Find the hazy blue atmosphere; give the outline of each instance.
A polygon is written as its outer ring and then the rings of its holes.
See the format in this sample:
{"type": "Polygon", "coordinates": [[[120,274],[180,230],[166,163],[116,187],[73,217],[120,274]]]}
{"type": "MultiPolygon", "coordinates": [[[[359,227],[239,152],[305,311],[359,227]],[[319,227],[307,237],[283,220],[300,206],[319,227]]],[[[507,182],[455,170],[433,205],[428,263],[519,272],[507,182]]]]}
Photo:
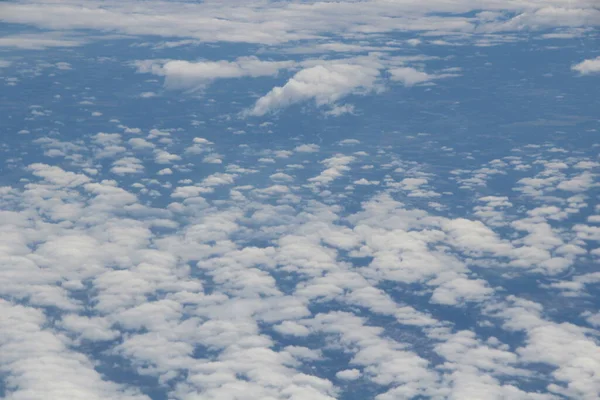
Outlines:
{"type": "Polygon", "coordinates": [[[600,400],[600,9],[596,0],[491,0],[239,1],[27,0],[0,2],[0,398],[10,400],[399,400],[403,399],[506,400],[600,400]]]}

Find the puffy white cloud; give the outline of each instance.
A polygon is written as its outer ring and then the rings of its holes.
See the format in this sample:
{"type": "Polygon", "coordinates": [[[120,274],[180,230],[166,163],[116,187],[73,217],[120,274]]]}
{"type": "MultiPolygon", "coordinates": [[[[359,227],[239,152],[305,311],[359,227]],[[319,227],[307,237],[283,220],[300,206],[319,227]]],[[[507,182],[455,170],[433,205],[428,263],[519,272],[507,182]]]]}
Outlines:
{"type": "Polygon", "coordinates": [[[60,325],[69,331],[77,334],[79,338],[92,341],[110,341],[115,339],[121,334],[117,331],[111,329],[111,323],[108,319],[100,317],[87,317],[71,314],[70,314],[63,317],[60,325]]]}
{"type": "Polygon", "coordinates": [[[216,153],[211,153],[213,154],[209,154],[202,159],[203,164],[204,163],[211,164],[222,164],[223,162],[222,157],[221,155],[216,153]]]}
{"type": "Polygon", "coordinates": [[[331,63],[305,68],[297,73],[283,86],[274,88],[264,96],[259,99],[251,109],[247,111],[246,115],[261,116],[273,111],[298,103],[314,99],[317,107],[335,103],[338,100],[350,94],[357,93],[364,93],[375,90],[380,73],[378,69],[367,65],[337,63],[331,63]]]}
{"type": "Polygon", "coordinates": [[[364,178],[362,178],[353,182],[356,185],[366,186],[373,185],[377,185],[381,182],[379,181],[370,181],[364,178]]]}
{"type": "Polygon", "coordinates": [[[595,372],[600,366],[600,348],[596,342],[589,337],[587,329],[568,323],[557,323],[546,320],[542,317],[543,307],[539,304],[511,296],[507,304],[500,304],[489,308],[492,313],[505,319],[505,328],[512,331],[522,331],[528,336],[524,345],[516,350],[523,362],[543,363],[554,367],[552,374],[556,381],[548,385],[548,391],[570,398],[592,398],[600,396],[600,380],[595,372]]]}
{"type": "Polygon", "coordinates": [[[156,173],[159,175],[172,175],[173,173],[173,171],[169,168],[165,168],[160,170],[156,173]]]}
{"type": "Polygon", "coordinates": [[[589,59],[585,60],[572,66],[572,70],[576,71],[583,75],[587,75],[591,74],[600,73],[600,57],[595,57],[597,58],[589,59]]]}
{"type": "Polygon", "coordinates": [[[309,181],[318,185],[327,185],[336,179],[343,175],[343,173],[350,170],[350,166],[349,168],[348,165],[355,161],[355,157],[338,154],[334,156],[324,160],[321,163],[325,165],[328,169],[323,170],[319,175],[309,179],[309,181]]]}
{"type": "Polygon", "coordinates": [[[336,373],[336,377],[339,379],[347,381],[352,381],[357,379],[360,377],[361,373],[358,369],[348,369],[346,370],[340,371],[336,373]]]}
{"type": "Polygon", "coordinates": [[[403,67],[399,68],[394,68],[389,70],[392,80],[401,82],[405,86],[412,86],[419,83],[427,82],[431,80],[435,79],[435,75],[430,75],[424,72],[415,69],[410,67],[403,67]]]}
{"type": "Polygon", "coordinates": [[[340,344],[354,354],[349,364],[364,367],[364,376],[375,383],[382,385],[403,386],[408,396],[413,397],[424,392],[426,388],[435,386],[436,374],[427,368],[428,362],[414,353],[406,350],[398,343],[387,338],[381,337],[381,328],[365,325],[361,319],[351,314],[339,312],[333,312],[326,314],[319,314],[312,319],[305,322],[311,329],[328,334],[338,335],[340,344]]]}
{"type": "Polygon", "coordinates": [[[43,312],[37,309],[12,304],[0,298],[0,310],[3,316],[0,322],[0,350],[3,356],[0,362],[0,366],[6,375],[6,389],[9,398],[27,398],[31,399],[54,398],[62,398],[67,392],[70,396],[98,400],[105,398],[111,398],[123,400],[150,400],[137,390],[105,380],[95,369],[93,362],[82,354],[72,350],[69,342],[65,337],[47,328],[47,320],[43,312]]]}
{"type": "Polygon", "coordinates": [[[485,252],[505,256],[512,250],[512,246],[507,242],[500,239],[497,234],[480,221],[474,221],[461,218],[450,220],[444,222],[444,229],[448,232],[451,243],[458,248],[464,251],[475,254],[480,254],[485,252]]]}
{"type": "Polygon", "coordinates": [[[131,146],[133,148],[136,150],[147,149],[151,149],[156,148],[154,144],[142,138],[133,138],[128,140],[128,142],[131,146]]]}
{"type": "Polygon", "coordinates": [[[149,73],[165,77],[165,86],[170,89],[194,89],[205,85],[216,79],[249,77],[272,76],[277,74],[279,70],[292,67],[295,63],[292,61],[262,61],[255,57],[241,57],[232,62],[223,60],[221,61],[208,61],[192,62],[181,60],[170,60],[161,62],[152,60],[142,61],[136,62],[138,72],[149,73]]]}
{"type": "Polygon", "coordinates": [[[134,157],[125,157],[115,161],[111,170],[114,174],[121,175],[137,173],[141,173],[145,170],[141,160],[134,157]]]}
{"type": "Polygon", "coordinates": [[[585,172],[580,175],[574,177],[568,180],[563,181],[558,184],[556,188],[567,191],[578,192],[584,191],[591,187],[594,183],[594,175],[588,172],[585,172]]]}
{"type": "Polygon", "coordinates": [[[287,174],[283,173],[280,172],[280,173],[271,174],[270,179],[276,182],[290,182],[294,180],[295,179],[291,176],[287,174]]]}
{"type": "Polygon", "coordinates": [[[178,155],[170,153],[168,151],[160,149],[158,149],[154,151],[154,159],[157,164],[170,164],[174,161],[178,161],[182,158],[178,155]]]}
{"type": "Polygon", "coordinates": [[[207,177],[202,181],[202,185],[207,186],[215,186],[226,185],[234,183],[235,179],[237,176],[236,174],[222,173],[216,173],[207,177]]]}
{"type": "Polygon", "coordinates": [[[486,281],[479,279],[467,279],[463,277],[458,277],[442,284],[435,289],[432,295],[431,300],[432,303],[451,305],[457,305],[463,302],[468,302],[473,301],[480,302],[493,293],[493,289],[489,288],[486,281]]]}
{"type": "Polygon", "coordinates": [[[311,153],[318,152],[320,148],[320,146],[316,144],[304,144],[298,146],[294,148],[294,151],[304,153],[311,153]]]}
{"type": "Polygon", "coordinates": [[[78,174],[64,170],[58,167],[39,163],[29,165],[28,169],[36,176],[44,178],[47,182],[58,186],[75,187],[90,182],[90,178],[83,174],[78,174]]]}
{"type": "Polygon", "coordinates": [[[196,197],[203,193],[208,193],[212,192],[212,189],[199,186],[182,186],[176,188],[171,195],[171,197],[176,198],[181,198],[196,197]]]}
{"type": "Polygon", "coordinates": [[[284,335],[303,336],[307,336],[310,334],[310,330],[306,327],[293,321],[285,321],[280,324],[274,327],[277,332],[284,335]]]}

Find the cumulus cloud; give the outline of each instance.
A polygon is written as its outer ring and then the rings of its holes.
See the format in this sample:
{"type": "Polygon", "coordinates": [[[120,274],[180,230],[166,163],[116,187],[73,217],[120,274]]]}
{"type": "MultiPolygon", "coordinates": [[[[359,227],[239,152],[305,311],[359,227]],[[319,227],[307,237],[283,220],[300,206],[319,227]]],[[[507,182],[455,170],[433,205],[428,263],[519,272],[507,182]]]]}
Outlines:
{"type": "Polygon", "coordinates": [[[158,149],[154,151],[154,159],[157,164],[169,164],[175,161],[181,160],[181,157],[179,155],[170,153],[168,151],[160,149],[158,149]]]}
{"type": "Polygon", "coordinates": [[[128,140],[128,142],[131,146],[133,148],[136,150],[148,149],[152,149],[156,146],[154,144],[142,138],[133,138],[128,140]]]}
{"type": "Polygon", "coordinates": [[[568,180],[564,180],[557,185],[557,188],[562,190],[574,192],[581,192],[589,188],[594,185],[594,175],[588,172],[585,172],[577,176],[575,176],[568,180]]]}
{"type": "Polygon", "coordinates": [[[592,59],[587,59],[583,61],[572,66],[572,70],[576,71],[583,75],[587,75],[591,74],[600,73],[600,56],[592,59]]]}
{"type": "Polygon", "coordinates": [[[407,86],[412,86],[416,84],[429,81],[436,77],[409,67],[403,67],[399,68],[390,69],[389,72],[393,81],[398,81],[407,86]]]}
{"type": "MultiPolygon", "coordinates": [[[[487,282],[485,270],[474,277],[469,265],[507,267],[511,260],[542,265],[553,252],[583,254],[574,246],[566,247],[560,232],[552,230],[548,220],[561,213],[560,207],[535,207],[502,228],[515,231],[505,238],[485,223],[489,208],[480,208],[482,220],[439,216],[394,200],[395,193],[368,195],[357,211],[344,215],[340,203],[326,204],[309,197],[299,198],[297,187],[270,183],[292,180],[275,165],[250,185],[232,187],[229,198],[209,199],[215,188],[232,185],[251,169],[239,159],[240,165],[232,164],[197,181],[182,178],[180,186],[170,189],[171,203],[165,209],[146,207],[115,181],[95,181],[87,175],[44,164],[33,164],[28,168],[35,181],[20,189],[2,188],[0,200],[27,204],[27,209],[3,206],[0,217],[0,253],[0,294],[26,303],[19,308],[6,326],[0,326],[0,346],[5,346],[7,331],[23,324],[38,344],[34,357],[75,357],[82,361],[61,369],[60,383],[73,382],[72,370],[87,371],[84,389],[88,398],[144,399],[138,391],[98,378],[83,353],[87,342],[103,343],[113,356],[128,360],[139,373],[156,378],[172,396],[223,398],[243,391],[254,398],[285,399],[292,391],[298,398],[331,399],[340,397],[334,382],[343,387],[366,381],[377,391],[376,399],[438,395],[467,398],[481,392],[501,398],[550,399],[553,392],[576,398],[594,397],[597,383],[587,372],[594,365],[596,349],[579,328],[542,320],[540,306],[525,303],[496,305],[505,295],[487,282]],[[473,303],[486,308],[479,321],[483,325],[488,315],[505,321],[504,329],[524,331],[526,339],[515,352],[498,339],[481,337],[472,330],[454,330],[450,320],[438,320],[427,310],[418,310],[424,298],[431,306],[466,307],[473,303]],[[525,362],[543,362],[554,368],[544,376],[554,383],[545,393],[530,393],[518,385],[531,374],[525,362]],[[342,360],[333,381],[301,372],[305,363],[323,359],[342,360]],[[434,368],[428,355],[413,350],[411,344],[426,341],[445,367],[434,368]],[[44,314],[30,307],[56,307],[63,313],[50,332],[44,314]],[[419,300],[409,306],[410,296],[396,296],[384,287],[386,281],[401,289],[405,284],[419,300]],[[569,355],[550,354],[550,346],[569,346],[569,355]],[[48,337],[54,347],[41,346],[36,326],[48,337]],[[325,344],[325,351],[309,347],[313,339],[325,344]],[[90,301],[80,299],[82,290],[93,296],[90,301]],[[16,323],[33,315],[38,322],[16,323]],[[34,220],[41,231],[28,228],[34,220]],[[503,383],[502,377],[510,377],[514,384],[503,383]],[[328,304],[346,311],[327,310],[328,304]],[[150,228],[162,227],[160,235],[150,228]],[[287,346],[274,346],[281,339],[287,346]],[[353,260],[363,260],[359,268],[353,260]]],[[[308,185],[325,186],[346,174],[357,156],[339,153],[321,160],[325,170],[308,180],[308,185]]],[[[510,212],[508,196],[485,196],[475,203],[510,212]]],[[[16,383],[21,362],[28,362],[21,348],[4,369],[16,383]]],[[[435,184],[435,178],[404,178],[400,181],[409,190],[435,184]]],[[[572,228],[581,240],[597,240],[597,231],[581,224],[572,228]]],[[[93,135],[93,146],[110,146],[120,141],[119,135],[93,135]]],[[[8,346],[30,347],[27,334],[20,333],[8,339],[8,346]]],[[[276,149],[288,158],[321,148],[314,146],[297,149],[276,149]]],[[[576,291],[600,279],[588,276],[578,278],[576,291]]],[[[38,390],[35,378],[19,381],[25,390],[38,390]]],[[[115,160],[121,167],[135,162],[130,156],[115,160]]],[[[197,138],[195,145],[212,146],[206,139],[197,138]]],[[[597,323],[595,314],[585,314],[591,325],[597,323]]],[[[362,144],[356,140],[344,140],[345,146],[362,144]]]]}
{"type": "Polygon", "coordinates": [[[355,380],[359,378],[361,374],[359,370],[355,369],[347,369],[349,370],[345,370],[337,372],[336,375],[337,378],[342,380],[351,381],[355,380]]]}
{"type": "Polygon", "coordinates": [[[489,288],[484,280],[473,280],[460,277],[456,278],[444,283],[434,290],[431,298],[431,302],[434,303],[450,305],[457,305],[463,302],[475,301],[479,302],[489,296],[493,293],[493,289],[489,288]]]}
{"type": "Polygon", "coordinates": [[[139,61],[135,63],[138,72],[145,73],[150,73],[165,77],[165,86],[170,89],[192,89],[201,87],[217,79],[249,77],[272,76],[276,75],[279,70],[292,67],[295,63],[292,61],[262,61],[255,57],[251,56],[249,57],[241,57],[233,61],[207,61],[191,62],[183,60],[153,60],[139,61]]]}
{"type": "Polygon", "coordinates": [[[376,89],[379,74],[379,70],[373,67],[354,64],[332,63],[305,68],[297,73],[283,86],[274,88],[268,93],[256,101],[255,105],[247,111],[245,115],[261,116],[273,111],[298,103],[313,100],[318,107],[333,104],[338,100],[350,94],[359,93],[365,93],[376,89]]]}
{"type": "Polygon", "coordinates": [[[319,145],[315,144],[302,144],[304,145],[295,146],[294,151],[302,153],[314,153],[319,151],[320,147],[319,145]]]}
{"type": "MultiPolygon", "coordinates": [[[[70,344],[64,336],[45,328],[46,319],[42,311],[34,308],[15,305],[0,298],[0,307],[3,317],[0,323],[0,349],[3,355],[0,365],[4,371],[20,371],[10,377],[8,387],[18,390],[11,395],[18,397],[26,396],[30,398],[62,398],[66,392],[71,396],[93,399],[110,398],[125,400],[149,400],[148,396],[142,394],[137,390],[103,380],[102,376],[95,370],[93,362],[86,357],[70,348],[70,344]]],[[[76,329],[85,329],[80,321],[76,329]]],[[[88,335],[95,335],[88,330],[88,335]]],[[[72,320],[70,324],[78,324],[72,320]]]]}
{"type": "Polygon", "coordinates": [[[110,171],[118,175],[130,174],[137,173],[141,173],[145,170],[141,160],[134,157],[124,157],[114,162],[110,171]]]}
{"type": "Polygon", "coordinates": [[[355,159],[355,157],[338,154],[334,156],[324,160],[321,163],[328,167],[319,174],[319,175],[309,179],[309,183],[310,182],[320,185],[326,185],[343,175],[343,173],[350,170],[349,164],[351,164],[355,159]]]}

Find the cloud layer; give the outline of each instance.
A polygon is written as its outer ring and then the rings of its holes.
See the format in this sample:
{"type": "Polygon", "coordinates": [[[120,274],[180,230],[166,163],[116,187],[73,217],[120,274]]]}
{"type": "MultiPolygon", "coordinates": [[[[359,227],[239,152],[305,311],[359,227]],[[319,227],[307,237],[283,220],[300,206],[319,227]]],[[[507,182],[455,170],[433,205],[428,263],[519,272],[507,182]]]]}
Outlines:
{"type": "Polygon", "coordinates": [[[598,124],[592,87],[598,80],[593,27],[600,23],[596,2],[589,0],[447,2],[367,1],[276,2],[44,1],[0,2],[0,19],[8,28],[0,39],[3,130],[0,157],[0,396],[9,400],[100,399],[144,400],[239,399],[299,400],[498,399],[553,400],[600,399],[600,356],[598,300],[600,243],[598,124]]]}

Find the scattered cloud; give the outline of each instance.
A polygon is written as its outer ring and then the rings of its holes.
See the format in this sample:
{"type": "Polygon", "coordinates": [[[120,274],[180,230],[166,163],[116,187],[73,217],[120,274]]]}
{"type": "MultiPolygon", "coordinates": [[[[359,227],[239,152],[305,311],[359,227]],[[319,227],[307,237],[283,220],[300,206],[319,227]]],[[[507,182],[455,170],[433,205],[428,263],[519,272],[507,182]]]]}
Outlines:
{"type": "Polygon", "coordinates": [[[80,38],[65,36],[51,32],[44,34],[21,34],[9,35],[0,37],[0,47],[21,49],[28,50],[44,50],[50,48],[59,48],[63,47],[67,48],[72,47],[77,47],[82,45],[86,42],[80,38]]]}
{"type": "MultiPolygon", "coordinates": [[[[594,126],[580,125],[576,142],[567,131],[580,119],[567,117],[552,135],[510,136],[490,147],[474,146],[470,136],[444,134],[466,121],[437,109],[467,104],[438,96],[434,81],[464,73],[460,67],[447,67],[449,46],[476,46],[482,70],[493,66],[484,59],[485,46],[524,42],[524,35],[549,40],[587,37],[600,20],[591,0],[451,2],[440,0],[424,2],[235,2],[190,2],[48,1],[0,2],[0,19],[21,33],[0,37],[8,61],[0,59],[5,85],[24,85],[30,77],[47,83],[37,105],[17,87],[7,107],[10,138],[3,145],[0,218],[0,391],[8,399],[65,398],[147,400],[151,397],[219,399],[328,400],[356,397],[386,400],[417,398],[446,399],[595,399],[600,397],[600,350],[596,339],[600,319],[594,299],[600,277],[593,269],[600,257],[600,206],[595,205],[599,178],[594,126]],[[414,118],[379,121],[377,101],[369,109],[360,95],[396,90],[394,83],[415,88],[402,93],[437,96],[414,118]],[[131,72],[130,54],[150,59],[132,63],[139,73],[131,84],[101,87],[96,80],[70,80],[91,70],[131,72]],[[258,77],[246,97],[229,98],[215,80],[258,77]],[[317,106],[301,129],[279,110],[300,104],[317,106]],[[80,51],[79,47],[102,39],[106,45],[80,51]],[[164,79],[164,88],[189,91],[185,94],[157,89],[164,79]],[[260,121],[238,116],[269,116],[260,121]],[[118,47],[120,56],[104,57],[118,47]]],[[[582,75],[598,72],[594,58],[571,67],[582,75]]],[[[413,98],[407,97],[381,107],[402,107],[413,98]]],[[[563,107],[569,99],[561,94],[551,98],[563,107]]]]}
{"type": "Polygon", "coordinates": [[[268,93],[256,101],[255,105],[247,111],[245,115],[256,116],[261,116],[297,103],[314,100],[317,107],[334,104],[338,100],[348,95],[365,93],[376,90],[379,76],[379,70],[372,67],[354,64],[337,64],[333,63],[306,68],[298,72],[283,86],[274,88],[268,93]]]}
{"type": "Polygon", "coordinates": [[[598,73],[600,73],[600,57],[595,57],[597,58],[589,59],[585,60],[572,66],[572,70],[579,72],[582,75],[588,75],[598,73]]]}
{"type": "Polygon", "coordinates": [[[135,63],[138,72],[143,73],[150,73],[165,77],[165,86],[169,89],[196,89],[204,86],[217,79],[226,79],[246,77],[275,76],[280,70],[293,67],[295,63],[292,61],[262,61],[255,57],[251,56],[249,57],[241,57],[234,61],[208,61],[192,62],[181,60],[153,60],[139,61],[135,63]]]}

